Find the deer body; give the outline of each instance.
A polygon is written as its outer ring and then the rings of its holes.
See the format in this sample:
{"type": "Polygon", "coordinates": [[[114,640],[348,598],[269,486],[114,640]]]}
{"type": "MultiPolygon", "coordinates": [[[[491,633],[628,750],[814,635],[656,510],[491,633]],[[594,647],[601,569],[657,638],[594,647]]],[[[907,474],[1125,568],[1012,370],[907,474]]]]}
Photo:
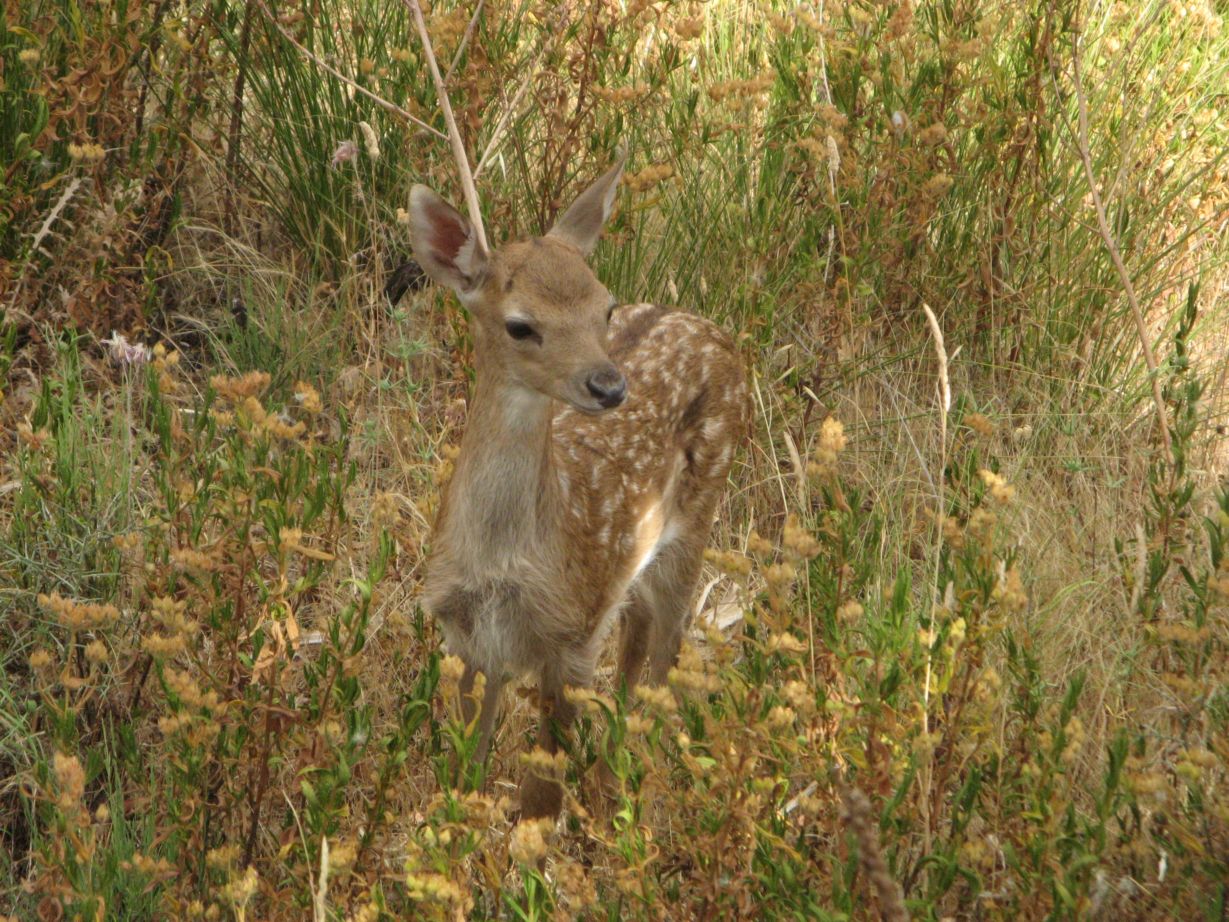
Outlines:
{"type": "MultiPolygon", "coordinates": [[[[461,449],[435,525],[423,599],[453,649],[466,663],[465,691],[480,671],[487,681],[480,717],[481,752],[489,741],[500,689],[507,680],[530,672],[539,675],[543,716],[538,743],[550,752],[559,744],[550,722],[565,732],[574,715],[563,688],[589,685],[603,641],[620,615],[625,623],[619,669],[630,690],[648,659],[653,682],[663,682],[678,653],[713,516],[746,424],[747,394],[740,361],[729,337],[711,321],[644,303],[617,308],[584,261],[609,213],[622,168],[617,166],[586,192],[546,237],[514,243],[489,256],[477,250],[467,221],[423,187],[415,187],[410,206],[416,256],[430,275],[455,287],[473,315],[476,383],[461,449]]],[[[530,775],[522,786],[522,808],[528,816],[555,815],[562,805],[559,785],[530,775]]]]}

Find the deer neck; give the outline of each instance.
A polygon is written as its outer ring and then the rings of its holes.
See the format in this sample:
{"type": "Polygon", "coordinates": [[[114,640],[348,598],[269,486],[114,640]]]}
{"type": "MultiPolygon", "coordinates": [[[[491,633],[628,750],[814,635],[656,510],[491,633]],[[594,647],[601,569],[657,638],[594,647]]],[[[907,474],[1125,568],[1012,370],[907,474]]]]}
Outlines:
{"type": "Polygon", "coordinates": [[[552,457],[552,399],[497,374],[483,374],[480,365],[466,428],[449,491],[450,512],[447,524],[453,533],[454,552],[459,550],[481,567],[524,558],[548,548],[559,531],[559,485],[552,457]]]}

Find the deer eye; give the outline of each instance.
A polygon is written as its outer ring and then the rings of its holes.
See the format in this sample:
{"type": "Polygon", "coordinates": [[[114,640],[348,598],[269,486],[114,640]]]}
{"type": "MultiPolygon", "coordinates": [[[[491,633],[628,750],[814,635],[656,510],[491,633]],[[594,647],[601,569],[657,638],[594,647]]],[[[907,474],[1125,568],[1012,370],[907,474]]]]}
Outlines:
{"type": "Polygon", "coordinates": [[[505,325],[506,330],[513,339],[520,340],[532,339],[541,344],[541,337],[531,324],[521,320],[508,320],[505,325]]]}

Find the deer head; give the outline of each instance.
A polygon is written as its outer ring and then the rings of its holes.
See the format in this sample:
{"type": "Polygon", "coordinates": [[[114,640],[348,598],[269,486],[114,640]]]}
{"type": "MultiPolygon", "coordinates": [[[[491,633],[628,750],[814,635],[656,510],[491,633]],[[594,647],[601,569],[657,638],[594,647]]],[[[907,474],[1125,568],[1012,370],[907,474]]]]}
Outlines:
{"type": "Polygon", "coordinates": [[[620,405],[626,397],[626,381],[607,355],[607,328],[616,302],[586,263],[612,210],[623,168],[622,160],[579,196],[544,237],[512,242],[488,254],[469,220],[427,187],[415,184],[410,194],[410,227],[414,255],[430,278],[453,289],[471,316],[479,374],[506,387],[559,400],[585,413],[596,414],[620,405]]]}

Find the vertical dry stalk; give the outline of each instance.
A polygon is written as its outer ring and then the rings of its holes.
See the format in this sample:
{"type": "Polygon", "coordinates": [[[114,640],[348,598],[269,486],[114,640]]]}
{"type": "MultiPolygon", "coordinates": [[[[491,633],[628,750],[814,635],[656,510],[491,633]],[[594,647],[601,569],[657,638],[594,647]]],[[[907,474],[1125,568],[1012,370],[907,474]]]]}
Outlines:
{"type": "MultiPolygon", "coordinates": [[[[943,539],[943,524],[946,514],[944,484],[947,456],[947,419],[951,404],[951,389],[949,375],[949,362],[943,333],[936,316],[928,304],[922,302],[922,308],[933,340],[937,364],[937,390],[939,399],[940,453],[937,475],[932,481],[936,494],[935,547],[934,556],[934,603],[936,607],[943,590],[939,585],[940,558],[943,539]]],[[[930,847],[931,825],[930,809],[932,780],[930,756],[926,755],[920,770],[921,782],[923,789],[922,805],[924,837],[927,851],[930,847]]],[[[929,737],[929,706],[932,665],[932,652],[927,646],[923,696],[924,701],[923,730],[929,737]]]]}
{"type": "Polygon", "coordinates": [[[842,818],[856,839],[860,867],[870,882],[879,906],[881,918],[893,922],[908,922],[909,917],[900,885],[891,875],[881,849],[869,798],[860,790],[842,781],[837,781],[837,788],[842,804],[842,818]]]}
{"type": "Polygon", "coordinates": [[[490,253],[484,229],[476,190],[465,150],[448,97],[444,80],[440,72],[418,0],[405,0],[415,22],[431,74],[436,87],[439,102],[446,124],[448,136],[457,165],[469,218],[474,230],[477,244],[483,254],[490,253]]]}
{"type": "Polygon", "coordinates": [[[1148,371],[1162,440],[1172,462],[1173,453],[1167,413],[1164,402],[1157,362],[1134,286],[1124,263],[1118,246],[1109,226],[1105,208],[1094,172],[1088,140],[1088,117],[1087,100],[1081,77],[1081,54],[1078,37],[1074,40],[1073,61],[1073,79],[1078,108],[1078,125],[1077,144],[1096,213],[1099,232],[1124,289],[1137,332],[1148,371]]]}

